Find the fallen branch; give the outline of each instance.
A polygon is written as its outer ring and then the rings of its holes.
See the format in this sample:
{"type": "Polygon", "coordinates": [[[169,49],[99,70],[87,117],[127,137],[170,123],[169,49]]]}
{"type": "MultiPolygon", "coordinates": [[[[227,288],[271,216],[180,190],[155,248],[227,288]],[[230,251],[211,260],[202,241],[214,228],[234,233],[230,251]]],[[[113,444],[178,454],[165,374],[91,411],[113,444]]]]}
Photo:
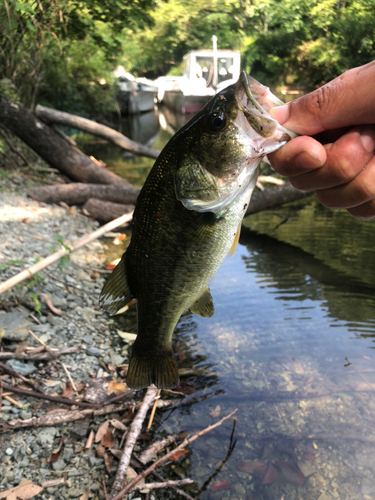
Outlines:
{"type": "Polygon", "coordinates": [[[119,217],[124,214],[128,213],[132,213],[134,209],[134,205],[128,205],[106,201],[98,200],[91,197],[85,204],[82,209],[82,211],[85,215],[90,216],[99,221],[104,222],[108,222],[119,217]]]}
{"type": "Polygon", "coordinates": [[[62,201],[70,205],[83,205],[87,200],[91,198],[125,204],[135,204],[140,191],[140,189],[129,185],[110,185],[78,183],[65,184],[52,186],[35,187],[28,190],[28,195],[33,199],[39,202],[59,204],[62,201]]]}
{"type": "Polygon", "coordinates": [[[74,243],[69,250],[64,248],[41,260],[27,269],[19,273],[15,276],[0,284],[0,295],[4,292],[28,278],[32,276],[49,265],[58,260],[62,257],[71,253],[83,246],[98,238],[104,234],[111,231],[115,228],[124,224],[132,219],[132,213],[126,214],[112,221],[90,234],[83,237],[74,243]]]}
{"type": "Polygon", "coordinates": [[[157,159],[160,152],[131,140],[119,132],[109,127],[85,118],[39,105],[37,105],[35,112],[36,116],[45,121],[76,128],[97,136],[105,138],[114,144],[136,155],[141,155],[157,159]]]}
{"type": "Polygon", "coordinates": [[[115,498],[122,487],[125,481],[133,449],[139,435],[148,410],[152,404],[158,391],[156,387],[150,386],[147,391],[141,406],[136,416],[132,422],[129,432],[128,432],[124,448],[118,467],[114,482],[113,483],[110,498],[111,499],[115,498]]]}
{"type": "Polygon", "coordinates": [[[173,488],[190,484],[194,483],[194,481],[189,478],[185,478],[187,479],[177,480],[171,480],[163,482],[147,483],[146,483],[139,485],[134,486],[131,491],[141,490],[146,489],[150,490],[153,489],[158,489],[171,487],[173,488]]]}
{"type": "MultiPolygon", "coordinates": [[[[134,401],[127,401],[120,404],[111,404],[98,409],[71,410],[63,409],[48,413],[40,417],[34,417],[26,420],[18,419],[0,423],[0,431],[5,432],[12,431],[16,429],[25,428],[34,428],[46,426],[53,426],[85,419],[86,418],[121,412],[129,409],[132,407],[139,408],[141,403],[134,405],[134,401]]],[[[159,400],[157,405],[161,408],[173,405],[171,400],[159,400]]]]}
{"type": "Polygon", "coordinates": [[[111,500],[121,500],[124,496],[127,493],[133,489],[133,487],[146,477],[158,467],[165,462],[175,453],[180,450],[184,448],[196,440],[201,436],[211,431],[221,425],[225,421],[229,419],[236,413],[237,409],[231,413],[214,424],[208,427],[201,431],[196,432],[193,436],[189,438],[184,440],[181,444],[159,459],[134,479],[118,493],[115,497],[111,498],[111,500]]]}
{"type": "Polygon", "coordinates": [[[139,456],[139,460],[144,466],[148,463],[161,451],[171,444],[186,438],[187,434],[186,432],[181,432],[180,434],[174,435],[167,436],[167,437],[155,442],[141,453],[139,456]]]}
{"type": "Polygon", "coordinates": [[[277,186],[265,190],[260,193],[253,193],[250,203],[245,215],[252,214],[267,209],[274,208],[283,204],[291,202],[312,195],[312,192],[301,191],[293,187],[289,182],[285,182],[285,184],[281,186],[277,186]]]}
{"type": "Polygon", "coordinates": [[[22,353],[6,352],[0,352],[0,360],[4,360],[13,359],[29,361],[46,361],[55,359],[59,357],[59,356],[71,354],[80,350],[84,347],[80,345],[62,349],[55,349],[49,348],[44,346],[36,348],[27,352],[22,353]]]}
{"type": "Polygon", "coordinates": [[[33,383],[33,382],[14,370],[9,366],[0,362],[0,368],[5,372],[15,377],[20,379],[28,385],[35,391],[37,392],[44,393],[44,392],[37,384],[33,383]]]}
{"type": "Polygon", "coordinates": [[[47,400],[67,405],[74,406],[79,406],[85,408],[98,408],[98,404],[87,403],[73,400],[66,398],[56,396],[52,396],[48,394],[44,393],[40,393],[35,391],[24,389],[17,387],[8,385],[3,383],[3,389],[14,393],[21,394],[26,396],[30,396],[35,398],[47,400]]]}

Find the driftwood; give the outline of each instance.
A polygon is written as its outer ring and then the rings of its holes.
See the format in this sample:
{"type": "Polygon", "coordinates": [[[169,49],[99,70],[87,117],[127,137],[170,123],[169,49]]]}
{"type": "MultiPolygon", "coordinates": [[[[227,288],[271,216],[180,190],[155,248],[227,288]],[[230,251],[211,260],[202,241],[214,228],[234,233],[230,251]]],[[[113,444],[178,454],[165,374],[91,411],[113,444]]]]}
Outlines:
{"type": "Polygon", "coordinates": [[[127,205],[100,200],[94,198],[90,198],[85,204],[82,209],[82,211],[85,215],[90,216],[99,221],[104,222],[108,222],[121,216],[124,214],[132,213],[134,209],[134,205],[127,205]]]}
{"type": "Polygon", "coordinates": [[[116,203],[127,204],[135,204],[140,190],[130,185],[106,185],[77,183],[38,187],[29,189],[28,194],[31,198],[39,202],[59,204],[62,201],[69,205],[83,205],[88,199],[92,198],[109,201],[116,203]]]}
{"type": "Polygon", "coordinates": [[[274,208],[281,205],[298,200],[311,195],[312,192],[301,191],[295,188],[287,181],[284,185],[278,186],[259,192],[253,193],[248,209],[247,207],[246,216],[266,209],[274,208]]]}
{"type": "Polygon", "coordinates": [[[54,123],[71,127],[87,132],[91,134],[105,138],[114,144],[136,155],[141,155],[157,159],[160,152],[156,150],[140,144],[131,140],[122,134],[107,126],[98,123],[88,119],[39,105],[35,109],[35,115],[45,122],[50,123],[54,123]]]}
{"type": "MultiPolygon", "coordinates": [[[[63,248],[57,252],[54,253],[21,272],[4,282],[0,284],[0,294],[11,288],[17,284],[25,280],[54,262],[83,246],[98,238],[106,233],[111,231],[115,228],[124,224],[132,219],[132,214],[126,214],[112,221],[90,234],[85,236],[74,243],[70,249],[63,248]]],[[[0,359],[9,359],[7,358],[1,358],[1,355],[6,353],[0,353],[0,359]]]]}
{"type": "Polygon", "coordinates": [[[80,182],[86,182],[104,184],[129,185],[126,181],[120,177],[106,169],[98,165],[78,149],[74,147],[60,135],[55,132],[51,127],[38,119],[29,111],[21,105],[8,100],[5,96],[0,95],[0,124],[6,127],[17,136],[47,162],[70,178],[80,182]]]}

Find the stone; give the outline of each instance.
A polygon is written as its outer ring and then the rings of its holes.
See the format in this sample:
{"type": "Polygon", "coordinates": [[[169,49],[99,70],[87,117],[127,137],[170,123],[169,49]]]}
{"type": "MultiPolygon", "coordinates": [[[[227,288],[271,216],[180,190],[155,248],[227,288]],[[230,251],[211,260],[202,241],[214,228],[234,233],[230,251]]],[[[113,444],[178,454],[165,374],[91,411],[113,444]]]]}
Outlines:
{"type": "Polygon", "coordinates": [[[25,341],[29,334],[30,322],[28,316],[28,312],[24,311],[20,312],[19,311],[15,312],[12,312],[0,315],[0,339],[19,341],[25,341]]]}
{"type": "Polygon", "coordinates": [[[37,438],[38,442],[43,446],[47,444],[52,444],[54,440],[56,433],[56,428],[54,427],[46,427],[39,432],[37,438]]]}
{"type": "Polygon", "coordinates": [[[13,370],[24,376],[27,376],[36,371],[36,367],[35,367],[34,363],[30,362],[25,363],[21,361],[15,359],[11,359],[6,362],[13,370]]]}

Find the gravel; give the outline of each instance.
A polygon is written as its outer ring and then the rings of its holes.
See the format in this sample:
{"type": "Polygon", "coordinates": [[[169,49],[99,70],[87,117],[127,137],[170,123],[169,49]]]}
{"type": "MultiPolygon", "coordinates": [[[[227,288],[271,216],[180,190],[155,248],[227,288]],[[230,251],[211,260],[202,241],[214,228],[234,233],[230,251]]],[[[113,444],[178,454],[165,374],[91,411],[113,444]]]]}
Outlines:
{"type": "MultiPolygon", "coordinates": [[[[103,314],[98,307],[98,297],[107,275],[99,272],[105,261],[106,244],[104,239],[95,241],[75,252],[63,262],[53,264],[33,278],[18,285],[0,297],[0,339],[3,349],[14,351],[21,342],[26,340],[30,346],[40,346],[39,342],[30,334],[29,330],[48,346],[60,349],[74,346],[83,345],[83,350],[48,362],[26,362],[8,359],[7,364],[24,376],[30,376],[49,394],[62,395],[62,384],[69,380],[61,364],[66,365],[76,385],[85,384],[93,377],[109,375],[103,362],[114,366],[127,362],[127,346],[118,335],[114,321],[103,314]],[[53,306],[63,311],[61,316],[55,315],[46,304],[41,293],[47,294],[53,306]]],[[[92,499],[100,498],[99,493],[103,480],[110,483],[116,469],[115,460],[110,475],[106,471],[103,459],[97,457],[94,449],[85,452],[85,446],[90,429],[96,430],[103,421],[103,417],[50,427],[23,429],[3,434],[0,443],[0,492],[18,485],[22,478],[31,479],[34,484],[40,485],[43,481],[61,478],[66,473],[67,480],[63,485],[47,488],[34,498],[51,500],[78,498],[90,490],[92,499]],[[56,461],[50,461],[51,453],[57,448],[63,436],[66,440],[62,453],[56,461]]],[[[47,256],[62,247],[60,241],[69,246],[84,235],[97,229],[98,223],[80,214],[77,210],[48,205],[32,201],[24,195],[13,192],[0,192],[0,280],[4,281],[35,262],[38,258],[47,256]]],[[[50,402],[18,395],[12,395],[21,407],[3,399],[0,415],[0,424],[16,418],[25,419],[41,415],[60,406],[50,402]]],[[[4,383],[11,382],[10,377],[3,374],[4,383]]]]}

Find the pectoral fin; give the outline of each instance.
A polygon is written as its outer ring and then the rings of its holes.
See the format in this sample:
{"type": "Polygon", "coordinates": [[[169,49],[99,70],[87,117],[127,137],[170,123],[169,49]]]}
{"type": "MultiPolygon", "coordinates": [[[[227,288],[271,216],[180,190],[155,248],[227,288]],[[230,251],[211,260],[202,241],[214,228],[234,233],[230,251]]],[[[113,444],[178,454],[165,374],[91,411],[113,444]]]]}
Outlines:
{"type": "Polygon", "coordinates": [[[134,298],[129,288],[127,280],[125,265],[125,253],[121,260],[112,273],[102,289],[99,299],[99,304],[104,310],[110,314],[115,314],[134,298]]]}
{"type": "Polygon", "coordinates": [[[199,315],[206,318],[211,317],[214,313],[214,307],[212,297],[208,286],[203,293],[197,301],[189,308],[189,312],[199,315]]]}

